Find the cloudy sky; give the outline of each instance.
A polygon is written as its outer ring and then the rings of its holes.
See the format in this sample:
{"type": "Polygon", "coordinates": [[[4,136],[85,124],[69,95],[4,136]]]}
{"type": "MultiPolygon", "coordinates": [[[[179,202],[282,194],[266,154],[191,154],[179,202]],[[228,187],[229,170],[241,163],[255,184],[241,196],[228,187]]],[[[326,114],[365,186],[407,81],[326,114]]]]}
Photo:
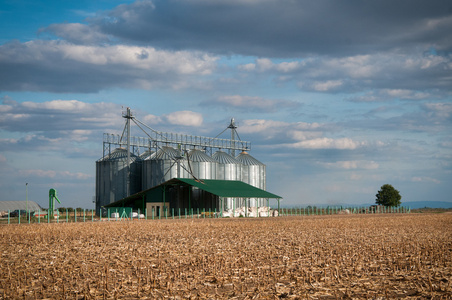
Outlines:
{"type": "MultiPolygon", "coordinates": [[[[121,111],[129,106],[137,118],[157,130],[215,137],[225,129],[231,117],[236,119],[240,139],[252,142],[250,154],[267,165],[267,190],[283,196],[285,206],[303,206],[311,204],[374,203],[376,193],[383,184],[392,184],[402,194],[402,201],[452,201],[452,2],[444,0],[319,1],[303,0],[180,0],[128,1],[112,0],[90,1],[1,0],[0,5],[0,200],[25,200],[25,183],[28,183],[29,199],[48,207],[48,188],[57,188],[63,206],[93,208],[92,198],[95,192],[95,161],[102,156],[102,136],[104,132],[121,133],[124,123],[121,111]]],[[[143,136],[135,127],[133,134],[143,136]]]]}

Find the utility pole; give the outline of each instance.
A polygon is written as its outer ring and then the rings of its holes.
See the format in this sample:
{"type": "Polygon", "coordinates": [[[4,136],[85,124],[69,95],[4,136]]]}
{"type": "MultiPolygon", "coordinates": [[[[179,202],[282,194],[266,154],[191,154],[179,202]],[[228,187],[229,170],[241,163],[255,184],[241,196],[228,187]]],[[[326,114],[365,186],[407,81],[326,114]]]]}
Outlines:
{"type": "Polygon", "coordinates": [[[26,212],[28,215],[28,183],[26,183],[26,212]]]}

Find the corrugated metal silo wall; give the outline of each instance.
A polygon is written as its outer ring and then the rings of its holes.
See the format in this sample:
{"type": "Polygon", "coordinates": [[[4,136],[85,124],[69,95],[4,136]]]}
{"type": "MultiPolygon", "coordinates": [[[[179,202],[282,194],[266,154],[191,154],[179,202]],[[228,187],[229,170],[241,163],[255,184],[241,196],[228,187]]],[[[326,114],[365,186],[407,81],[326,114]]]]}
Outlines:
{"type": "Polygon", "coordinates": [[[143,175],[142,186],[143,190],[151,188],[173,178],[188,178],[190,177],[186,169],[188,169],[187,163],[186,159],[183,158],[179,160],[180,167],[175,160],[178,154],[174,148],[166,146],[161,149],[153,156],[143,162],[143,175]]]}
{"type": "Polygon", "coordinates": [[[130,174],[129,195],[132,195],[141,191],[142,191],[142,173],[143,161],[139,159],[136,160],[130,164],[130,174]]]}
{"type": "MultiPolygon", "coordinates": [[[[223,180],[237,180],[242,181],[242,164],[232,156],[222,151],[216,151],[212,156],[218,163],[217,171],[216,175],[216,179],[223,180]]],[[[222,209],[226,210],[233,209],[233,198],[225,198],[224,200],[222,209]]],[[[236,203],[236,206],[241,205],[238,203],[236,203]]]]}
{"type": "Polygon", "coordinates": [[[217,179],[217,167],[218,163],[212,158],[203,152],[199,150],[191,150],[188,155],[189,167],[191,167],[191,171],[192,171],[195,178],[202,179],[217,179]]]}
{"type": "MultiPolygon", "coordinates": [[[[247,153],[243,152],[237,156],[237,160],[243,164],[242,169],[242,181],[256,187],[261,189],[266,190],[266,166],[262,163],[247,153]]],[[[250,201],[250,206],[261,206],[266,205],[263,199],[252,198],[250,201]]]]}
{"type": "Polygon", "coordinates": [[[96,212],[99,213],[100,208],[105,205],[112,203],[142,190],[142,162],[136,157],[132,157],[130,165],[129,190],[127,192],[127,159],[119,158],[110,159],[107,157],[96,162],[96,212]]]}
{"type": "Polygon", "coordinates": [[[96,172],[98,176],[96,180],[97,181],[96,192],[96,212],[98,212],[101,207],[123,198],[126,193],[126,170],[123,165],[121,161],[115,161],[105,160],[96,162],[96,172]]]}

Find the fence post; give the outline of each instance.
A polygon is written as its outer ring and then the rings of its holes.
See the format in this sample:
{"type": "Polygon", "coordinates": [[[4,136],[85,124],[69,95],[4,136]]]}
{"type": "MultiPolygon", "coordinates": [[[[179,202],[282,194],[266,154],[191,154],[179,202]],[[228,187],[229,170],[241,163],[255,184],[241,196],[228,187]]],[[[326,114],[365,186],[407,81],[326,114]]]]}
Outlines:
{"type": "Polygon", "coordinates": [[[8,226],[10,223],[10,210],[8,210],[8,226]]]}

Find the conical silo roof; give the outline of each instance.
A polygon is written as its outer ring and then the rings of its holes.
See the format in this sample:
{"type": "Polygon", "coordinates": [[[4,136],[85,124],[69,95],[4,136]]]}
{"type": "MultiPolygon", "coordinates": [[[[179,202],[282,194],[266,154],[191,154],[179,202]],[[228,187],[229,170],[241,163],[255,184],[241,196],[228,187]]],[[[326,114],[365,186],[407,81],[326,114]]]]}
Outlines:
{"type": "Polygon", "coordinates": [[[139,157],[143,160],[148,160],[152,159],[153,156],[155,156],[155,152],[154,152],[150,150],[146,150],[146,151],[139,155],[139,157]]]}
{"type": "MultiPolygon", "coordinates": [[[[116,148],[109,154],[102,158],[98,160],[98,162],[103,161],[110,161],[123,160],[127,160],[127,150],[123,148],[116,148]]],[[[140,159],[139,157],[132,153],[130,153],[130,158],[131,162],[133,162],[140,159]]]]}
{"type": "Polygon", "coordinates": [[[200,150],[196,149],[193,149],[189,151],[188,156],[189,160],[193,162],[218,162],[209,156],[204,152],[200,150]]]}
{"type": "Polygon", "coordinates": [[[236,159],[230,155],[225,152],[221,151],[216,151],[212,156],[213,159],[222,164],[240,164],[240,162],[236,159]]]}
{"type": "Polygon", "coordinates": [[[174,159],[180,155],[179,151],[178,151],[172,147],[166,146],[163,147],[157,151],[153,159],[170,160],[174,159]]]}
{"type": "Polygon", "coordinates": [[[253,157],[245,151],[243,151],[238,155],[236,159],[244,165],[259,165],[263,166],[266,164],[264,164],[258,160],[253,157]]]}

